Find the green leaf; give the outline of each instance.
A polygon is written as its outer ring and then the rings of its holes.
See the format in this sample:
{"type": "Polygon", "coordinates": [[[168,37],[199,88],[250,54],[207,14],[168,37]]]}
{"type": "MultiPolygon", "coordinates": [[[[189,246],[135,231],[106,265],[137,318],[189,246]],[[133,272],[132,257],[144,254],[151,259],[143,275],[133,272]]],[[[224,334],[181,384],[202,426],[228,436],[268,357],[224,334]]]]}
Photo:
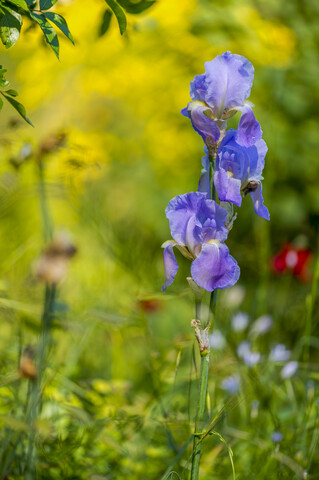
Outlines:
{"type": "Polygon", "coordinates": [[[1,66],[0,67],[0,87],[5,88],[8,86],[9,86],[9,81],[7,81],[4,77],[4,75],[7,70],[5,69],[1,66]]]}
{"type": "Polygon", "coordinates": [[[59,60],[59,41],[57,35],[55,31],[51,25],[41,13],[41,15],[34,13],[30,12],[30,16],[38,23],[43,32],[47,42],[50,46],[56,55],[59,60]]]}
{"type": "Polygon", "coordinates": [[[26,0],[27,6],[28,4],[29,9],[33,10],[36,6],[36,0],[26,0]]]}
{"type": "Polygon", "coordinates": [[[14,97],[18,96],[18,92],[16,90],[10,89],[6,91],[5,90],[5,94],[7,94],[14,97]]]}
{"type": "Polygon", "coordinates": [[[25,11],[29,11],[28,6],[25,0],[7,0],[7,2],[16,6],[25,11]]]}
{"type": "Polygon", "coordinates": [[[70,31],[69,30],[66,20],[60,15],[53,12],[47,12],[42,15],[44,16],[58,27],[64,34],[72,43],[74,46],[74,42],[73,37],[70,31]]]}
{"type": "Polygon", "coordinates": [[[115,15],[117,19],[121,35],[125,32],[127,23],[125,14],[121,7],[116,0],[105,0],[115,15]]]}
{"type": "Polygon", "coordinates": [[[0,92],[3,96],[13,107],[19,113],[23,119],[33,127],[35,127],[34,126],[30,120],[26,117],[26,111],[24,106],[11,97],[7,95],[3,92],[0,92]]]}
{"type": "Polygon", "coordinates": [[[138,14],[142,12],[150,7],[154,4],[156,0],[142,0],[138,2],[129,0],[118,0],[118,2],[126,11],[127,12],[133,14],[138,14]]]}
{"type": "Polygon", "coordinates": [[[108,31],[110,24],[112,16],[113,15],[111,10],[109,9],[107,9],[104,13],[101,24],[99,28],[98,37],[100,37],[102,36],[108,31]]]}
{"type": "Polygon", "coordinates": [[[20,31],[22,23],[22,19],[21,15],[17,12],[9,8],[4,8],[4,15],[0,21],[0,35],[2,43],[8,48],[12,47],[17,41],[19,39],[20,31]]]}
{"type": "Polygon", "coordinates": [[[0,111],[1,111],[3,106],[3,102],[1,98],[0,100],[0,111]]]}
{"type": "Polygon", "coordinates": [[[43,10],[48,10],[59,0],[40,0],[40,9],[43,10]]]}

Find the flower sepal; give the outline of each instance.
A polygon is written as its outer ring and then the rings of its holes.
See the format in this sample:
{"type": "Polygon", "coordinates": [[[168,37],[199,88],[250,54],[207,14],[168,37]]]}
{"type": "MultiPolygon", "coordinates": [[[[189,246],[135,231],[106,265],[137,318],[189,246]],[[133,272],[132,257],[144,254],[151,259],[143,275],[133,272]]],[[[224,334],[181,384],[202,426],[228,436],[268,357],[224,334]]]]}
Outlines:
{"type": "Polygon", "coordinates": [[[187,280],[190,287],[195,297],[196,302],[197,301],[201,301],[205,291],[202,287],[198,286],[197,284],[192,277],[187,277],[187,280]]]}

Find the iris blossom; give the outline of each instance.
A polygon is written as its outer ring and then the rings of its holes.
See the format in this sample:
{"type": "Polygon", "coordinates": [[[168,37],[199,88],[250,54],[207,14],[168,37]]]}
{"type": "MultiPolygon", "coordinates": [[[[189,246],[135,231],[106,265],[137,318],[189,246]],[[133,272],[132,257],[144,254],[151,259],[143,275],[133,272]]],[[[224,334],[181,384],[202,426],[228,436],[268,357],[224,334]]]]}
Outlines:
{"type": "Polygon", "coordinates": [[[194,129],[200,134],[207,145],[216,144],[222,136],[226,128],[226,121],[239,110],[245,115],[245,120],[249,115],[250,128],[254,134],[260,129],[259,125],[254,116],[250,104],[244,101],[249,97],[254,77],[254,69],[252,65],[245,57],[227,52],[226,52],[216,57],[211,61],[205,63],[205,73],[201,75],[197,75],[191,83],[190,88],[190,95],[192,100],[187,107],[183,109],[181,113],[191,119],[192,124],[194,129]]]}
{"type": "Polygon", "coordinates": [[[168,241],[163,244],[164,252],[165,282],[162,288],[164,290],[173,283],[176,274],[178,270],[178,265],[172,248],[177,247],[184,256],[192,261],[191,270],[192,277],[199,286],[208,291],[212,291],[217,288],[222,289],[233,286],[239,278],[240,270],[236,261],[229,253],[228,247],[223,242],[227,239],[228,231],[225,225],[227,215],[227,211],[212,200],[208,199],[206,193],[193,192],[174,197],[169,203],[166,209],[166,215],[169,221],[171,233],[173,240],[168,241]]]}
{"type": "Polygon", "coordinates": [[[263,201],[261,180],[263,179],[262,174],[267,147],[264,141],[260,138],[261,134],[256,135],[254,142],[248,145],[246,130],[247,124],[242,126],[240,122],[237,130],[230,129],[226,134],[219,147],[215,166],[214,183],[220,201],[229,202],[233,203],[238,206],[241,206],[242,200],[242,195],[245,196],[249,193],[252,199],[255,211],[259,216],[269,220],[269,213],[267,208],[263,205],[263,201]],[[243,146],[244,142],[248,146],[243,146]]]}

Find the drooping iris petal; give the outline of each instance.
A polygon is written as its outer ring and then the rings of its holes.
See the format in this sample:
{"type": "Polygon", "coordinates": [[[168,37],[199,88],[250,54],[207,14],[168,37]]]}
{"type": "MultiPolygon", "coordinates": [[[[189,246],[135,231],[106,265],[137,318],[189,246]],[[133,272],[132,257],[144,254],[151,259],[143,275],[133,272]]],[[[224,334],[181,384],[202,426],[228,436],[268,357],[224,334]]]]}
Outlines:
{"type": "Polygon", "coordinates": [[[214,120],[210,116],[213,112],[203,103],[198,101],[188,103],[190,104],[180,112],[185,116],[191,119],[192,125],[195,131],[201,135],[205,142],[208,136],[214,144],[217,142],[220,136],[220,132],[219,128],[214,120]]]}
{"type": "Polygon", "coordinates": [[[189,240],[192,244],[201,243],[201,224],[197,218],[198,205],[206,198],[206,195],[198,192],[192,192],[187,194],[176,196],[169,203],[165,212],[170,224],[171,235],[175,241],[181,245],[187,245],[189,240]],[[192,219],[193,232],[188,228],[188,224],[191,219],[192,219]]]}
{"type": "Polygon", "coordinates": [[[251,194],[253,200],[255,212],[260,216],[269,220],[269,214],[267,209],[263,204],[261,188],[262,173],[267,147],[263,139],[256,140],[254,144],[248,147],[238,144],[238,131],[230,129],[222,140],[218,153],[216,161],[216,168],[214,176],[214,184],[216,188],[219,200],[233,203],[240,207],[241,203],[241,194],[251,194]]]}
{"type": "Polygon", "coordinates": [[[205,63],[205,81],[201,80],[198,84],[200,84],[200,91],[193,87],[193,91],[197,92],[197,96],[205,99],[204,100],[213,110],[215,106],[215,112],[220,119],[225,110],[236,106],[243,105],[245,100],[249,97],[254,77],[254,69],[251,63],[245,57],[227,52],[221,55],[216,57],[211,61],[205,63]],[[203,86],[206,86],[207,89],[204,97],[203,92],[203,86]]]}
{"type": "Polygon", "coordinates": [[[163,257],[165,273],[165,281],[162,287],[162,291],[165,291],[167,287],[173,283],[175,277],[179,267],[173,251],[173,246],[174,248],[175,242],[173,241],[168,241],[163,244],[164,248],[163,257]]]}
{"type": "Polygon", "coordinates": [[[242,115],[240,119],[236,136],[236,142],[240,145],[245,147],[249,147],[255,144],[257,140],[260,140],[262,136],[262,131],[259,123],[256,119],[254,115],[253,111],[251,107],[247,105],[242,110],[242,115]]]}
{"type": "Polygon", "coordinates": [[[261,183],[259,183],[257,189],[254,191],[249,193],[252,199],[254,207],[255,213],[259,216],[266,219],[267,220],[271,219],[270,218],[269,212],[266,206],[264,206],[263,201],[262,191],[262,187],[261,183]]]}
{"type": "Polygon", "coordinates": [[[268,148],[264,140],[262,139],[261,139],[256,142],[254,146],[256,149],[255,157],[255,161],[250,162],[252,166],[251,169],[252,174],[257,177],[260,178],[262,174],[264,166],[265,166],[265,157],[268,150],[268,148]]]}
{"type": "Polygon", "coordinates": [[[218,193],[218,197],[220,201],[231,202],[240,207],[242,202],[241,189],[241,180],[236,178],[232,176],[222,168],[215,171],[214,178],[214,184],[218,193]]]}
{"type": "Polygon", "coordinates": [[[206,290],[211,291],[215,290],[216,288],[223,289],[233,286],[238,280],[240,273],[239,267],[236,261],[229,253],[228,247],[225,244],[217,242],[203,244],[201,252],[197,258],[193,262],[191,268],[191,273],[193,278],[198,285],[206,290]]]}

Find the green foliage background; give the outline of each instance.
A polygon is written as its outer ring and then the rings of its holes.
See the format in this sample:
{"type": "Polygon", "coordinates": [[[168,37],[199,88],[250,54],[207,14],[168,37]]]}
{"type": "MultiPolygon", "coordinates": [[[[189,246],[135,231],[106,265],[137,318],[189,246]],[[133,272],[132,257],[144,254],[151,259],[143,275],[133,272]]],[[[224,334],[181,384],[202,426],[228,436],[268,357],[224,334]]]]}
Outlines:
{"type": "MultiPolygon", "coordinates": [[[[269,223],[255,216],[249,198],[245,199],[227,243],[241,268],[240,286],[220,294],[216,326],[228,338],[227,348],[213,354],[209,383],[209,411],[214,427],[232,447],[238,479],[318,479],[318,337],[317,288],[290,276],[275,277],[270,268],[271,258],[287,241],[310,247],[316,256],[319,215],[318,56],[318,1],[246,0],[188,0],[182,1],[158,0],[146,11],[129,13],[127,2],[118,2],[127,12],[127,29],[123,33],[123,21],[111,13],[113,1],[59,0],[54,11],[66,18],[76,46],[61,38],[59,63],[32,19],[25,18],[20,39],[13,49],[1,51],[0,60],[36,128],[23,123],[8,104],[1,111],[0,232],[1,386],[0,390],[1,470],[11,454],[15,455],[6,478],[22,479],[26,460],[22,444],[14,451],[15,440],[27,430],[23,410],[29,382],[17,375],[22,348],[38,341],[44,286],[34,279],[34,264],[43,249],[43,227],[39,203],[38,157],[44,158],[48,203],[56,230],[69,230],[79,251],[58,290],[51,351],[46,374],[45,402],[38,426],[38,479],[136,479],[187,478],[191,452],[190,439],[196,407],[196,365],[190,321],[193,315],[193,300],[187,288],[188,262],[180,257],[181,267],[175,282],[166,294],[159,293],[163,278],[161,243],[170,237],[164,210],[172,196],[196,189],[201,166],[202,142],[179,111],[189,102],[189,82],[204,69],[204,62],[227,50],[246,56],[255,65],[255,79],[251,97],[269,149],[264,172],[264,197],[272,218],[269,223]],[[236,347],[248,334],[235,334],[230,328],[230,319],[237,310],[248,312],[252,321],[262,314],[273,315],[274,329],[264,337],[255,340],[254,346],[263,354],[263,362],[251,370],[237,358],[236,347]],[[292,379],[282,381],[279,367],[266,360],[271,347],[281,341],[291,348],[300,368],[292,379]],[[241,390],[235,398],[221,389],[222,379],[235,373],[241,375],[241,390]],[[270,436],[278,430],[285,436],[278,446],[270,436]],[[305,335],[306,316],[311,319],[311,338],[305,335]]],[[[233,478],[227,450],[214,434],[204,441],[201,479],[233,478]]]]}

